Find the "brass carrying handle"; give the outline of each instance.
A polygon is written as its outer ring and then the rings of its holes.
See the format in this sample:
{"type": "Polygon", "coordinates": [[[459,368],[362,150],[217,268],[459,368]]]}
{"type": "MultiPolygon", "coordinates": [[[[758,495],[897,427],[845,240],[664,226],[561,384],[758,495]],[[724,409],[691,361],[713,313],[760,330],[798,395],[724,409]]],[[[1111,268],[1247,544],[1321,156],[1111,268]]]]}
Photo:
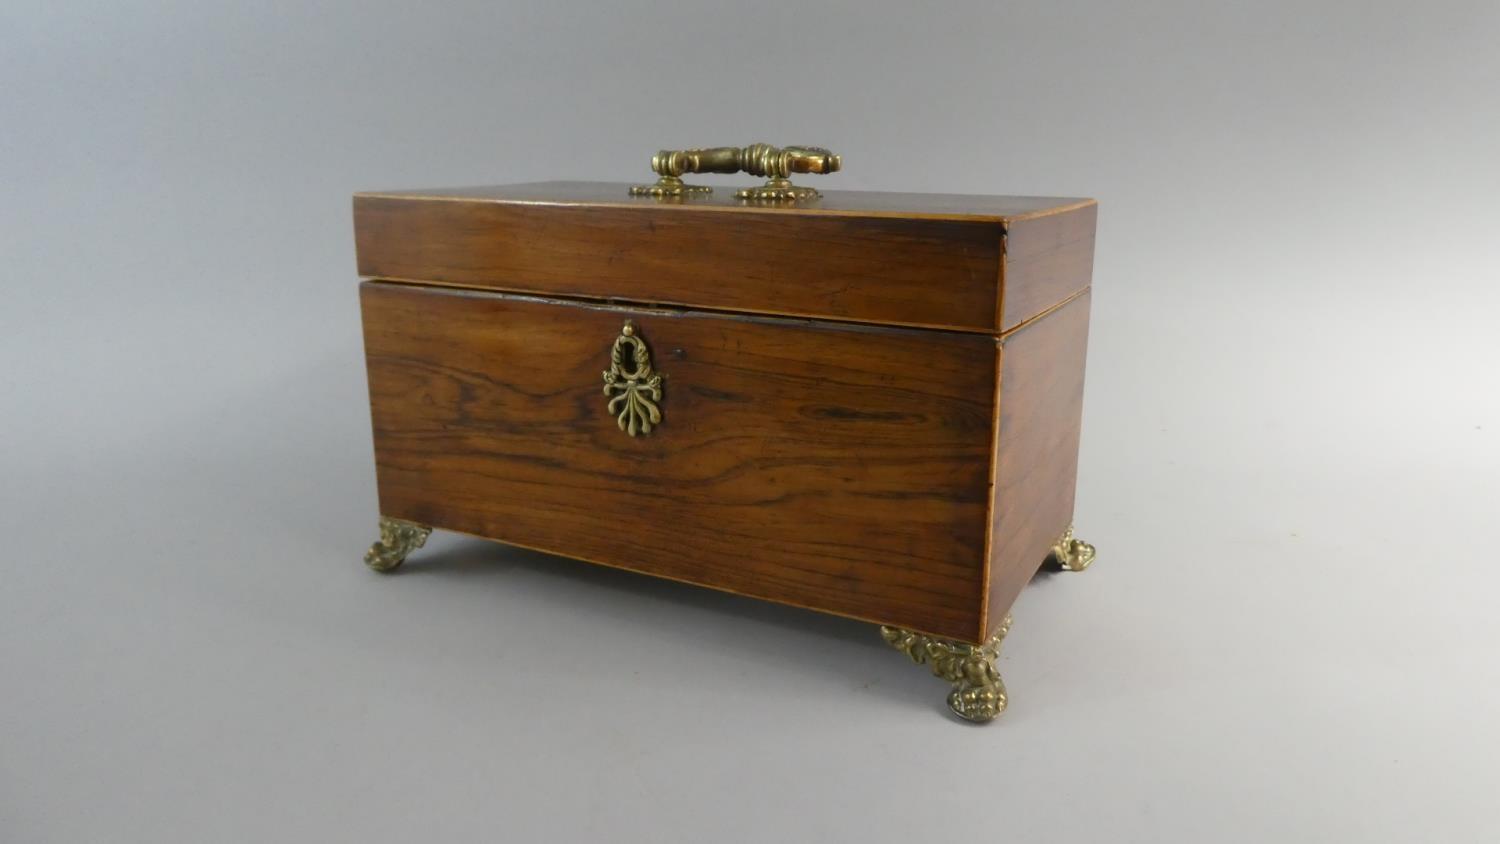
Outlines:
{"type": "Polygon", "coordinates": [[[825,148],[799,146],[779,147],[759,143],[744,147],[726,147],[680,150],[662,150],[652,157],[652,170],[660,176],[654,185],[634,185],[629,192],[635,196],[677,197],[711,193],[712,187],[685,184],[680,177],[685,173],[747,173],[768,178],[764,185],[736,190],[736,198],[748,200],[796,200],[817,198],[822,195],[813,188],[794,185],[789,178],[792,173],[832,173],[841,170],[841,157],[825,148]]]}

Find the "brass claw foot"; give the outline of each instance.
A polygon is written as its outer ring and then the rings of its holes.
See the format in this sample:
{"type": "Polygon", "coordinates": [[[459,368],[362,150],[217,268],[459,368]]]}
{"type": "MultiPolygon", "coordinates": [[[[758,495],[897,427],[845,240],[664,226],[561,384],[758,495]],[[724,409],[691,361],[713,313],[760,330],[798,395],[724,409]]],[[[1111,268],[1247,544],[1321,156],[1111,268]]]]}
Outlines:
{"type": "Polygon", "coordinates": [[[1079,572],[1084,571],[1095,560],[1096,550],[1094,546],[1074,537],[1071,524],[1051,549],[1049,559],[1059,568],[1066,571],[1079,572]]]}
{"type": "Polygon", "coordinates": [[[365,563],[372,569],[378,572],[388,572],[398,567],[411,552],[423,546],[432,529],[426,526],[393,518],[381,517],[380,522],[380,539],[371,546],[364,558],[365,563]]]}
{"type": "Polygon", "coordinates": [[[1005,710],[1008,700],[1006,690],[1000,675],[994,664],[1001,642],[1011,626],[1011,617],[1007,615],[997,633],[983,645],[975,645],[936,638],[895,627],[883,626],[880,631],[886,642],[909,657],[917,664],[928,663],[934,675],[954,684],[947,700],[949,707],[954,713],[968,721],[981,723],[991,721],[1005,710]]]}

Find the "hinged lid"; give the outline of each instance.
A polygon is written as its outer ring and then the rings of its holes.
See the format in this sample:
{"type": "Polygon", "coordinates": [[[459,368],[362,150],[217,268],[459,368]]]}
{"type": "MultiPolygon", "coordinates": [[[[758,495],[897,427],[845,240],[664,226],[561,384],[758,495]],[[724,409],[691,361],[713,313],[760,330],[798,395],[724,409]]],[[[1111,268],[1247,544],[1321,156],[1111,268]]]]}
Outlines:
{"type": "Polygon", "coordinates": [[[495,187],[360,193],[354,199],[358,272],[369,278],[799,317],[999,333],[1038,315],[1090,286],[1096,214],[1094,200],[1080,199],[829,191],[810,201],[780,206],[736,199],[730,191],[680,197],[632,195],[628,183],[548,182],[495,187]]]}

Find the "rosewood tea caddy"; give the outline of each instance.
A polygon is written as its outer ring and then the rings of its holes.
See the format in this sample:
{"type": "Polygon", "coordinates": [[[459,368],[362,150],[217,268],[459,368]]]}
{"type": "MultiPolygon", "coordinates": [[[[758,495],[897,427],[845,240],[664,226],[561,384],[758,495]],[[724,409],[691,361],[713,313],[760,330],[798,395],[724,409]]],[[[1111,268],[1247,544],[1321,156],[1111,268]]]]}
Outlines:
{"type": "Polygon", "coordinates": [[[355,195],[354,216],[380,510],[380,537],[365,558],[379,572],[395,568],[437,528],[872,622],[887,642],[953,685],[948,706],[966,720],[989,721],[1006,707],[1006,691],[994,663],[1013,601],[1042,564],[1082,571],[1095,555],[1072,531],[1096,215],[1096,203],[1085,199],[818,191],[789,180],[794,173],[832,173],[841,160],[824,149],[757,146],[661,152],[652,159],[657,181],[649,185],[567,182],[355,195]],[[739,191],[711,191],[682,181],[693,172],[745,172],[768,181],[739,191]]]}

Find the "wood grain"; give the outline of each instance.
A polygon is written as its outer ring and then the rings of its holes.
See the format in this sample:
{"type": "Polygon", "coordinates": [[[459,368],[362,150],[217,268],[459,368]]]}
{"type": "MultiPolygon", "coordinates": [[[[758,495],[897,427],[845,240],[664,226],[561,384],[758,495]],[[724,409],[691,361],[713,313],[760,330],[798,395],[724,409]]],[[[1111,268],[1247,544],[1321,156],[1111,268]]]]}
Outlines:
{"type": "Polygon", "coordinates": [[[1072,521],[1076,484],[1091,292],[1085,291],[1071,302],[1005,338],[1002,344],[999,419],[988,596],[985,627],[989,633],[998,627],[1009,607],[1045,560],[1051,545],[1072,521]]]}
{"type": "MultiPolygon", "coordinates": [[[[801,217],[845,216],[940,220],[979,221],[1005,223],[1038,218],[1094,204],[1094,199],[1056,197],[851,191],[833,189],[829,180],[800,176],[794,180],[818,187],[823,195],[821,199],[797,203],[750,203],[733,198],[734,187],[718,186],[711,195],[681,200],[629,196],[630,182],[553,181],[505,185],[416,190],[361,192],[358,196],[404,199],[425,198],[468,202],[481,201],[557,206],[645,208],[801,217]]],[[[747,176],[736,180],[748,186],[757,180],[747,176]]],[[[703,181],[697,177],[689,177],[690,182],[703,181]]]]}
{"type": "Polygon", "coordinates": [[[1007,331],[1065,301],[1091,286],[1097,217],[1097,204],[1089,204],[1050,215],[1012,221],[1007,229],[1003,279],[1002,312],[999,324],[1002,331],[1007,331]]]}
{"type": "Polygon", "coordinates": [[[771,600],[973,642],[982,630],[984,570],[994,428],[995,340],[988,336],[582,304],[491,293],[366,282],[361,287],[381,511],[386,515],[771,600]],[[629,438],[606,412],[601,377],[613,341],[627,317],[651,347],[653,363],[666,378],[662,424],[648,437],[629,438]]]}
{"type": "Polygon", "coordinates": [[[918,220],[763,212],[725,213],[643,199],[644,204],[627,207],[357,196],[354,206],[359,274],[370,278],[439,282],[508,291],[886,324],[992,332],[999,299],[1001,224],[993,222],[918,220]]]}

